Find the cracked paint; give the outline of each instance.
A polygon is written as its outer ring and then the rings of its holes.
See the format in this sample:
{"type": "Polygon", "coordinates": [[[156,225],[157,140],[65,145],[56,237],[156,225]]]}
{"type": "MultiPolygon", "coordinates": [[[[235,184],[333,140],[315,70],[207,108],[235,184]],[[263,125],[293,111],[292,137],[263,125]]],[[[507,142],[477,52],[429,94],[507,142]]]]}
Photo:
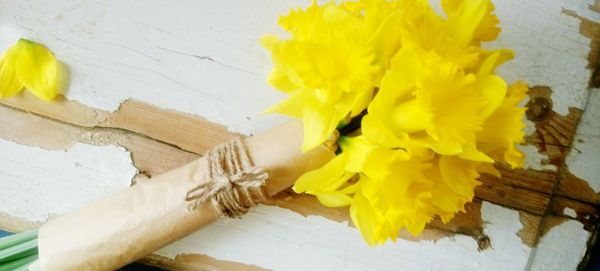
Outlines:
{"type": "Polygon", "coordinates": [[[137,170],[132,164],[129,153],[125,149],[114,146],[101,147],[77,143],[65,151],[57,150],[51,151],[29,146],[24,146],[0,138],[0,159],[3,166],[0,172],[0,197],[3,201],[0,205],[0,213],[37,223],[44,222],[50,217],[71,211],[85,204],[129,186],[131,181],[137,170]]]}
{"type": "Polygon", "coordinates": [[[566,163],[570,172],[579,178],[585,180],[596,193],[600,193],[600,162],[598,158],[600,151],[600,91],[597,89],[591,92],[586,110],[581,119],[573,144],[573,149],[566,158],[566,163]]]}
{"type": "Polygon", "coordinates": [[[534,271],[549,271],[576,270],[585,253],[587,246],[587,241],[590,236],[589,232],[583,229],[583,225],[579,222],[575,220],[566,220],[566,221],[554,227],[547,233],[543,236],[535,250],[535,256],[529,270],[534,271]],[[566,235],[570,238],[565,238],[566,235]]]}

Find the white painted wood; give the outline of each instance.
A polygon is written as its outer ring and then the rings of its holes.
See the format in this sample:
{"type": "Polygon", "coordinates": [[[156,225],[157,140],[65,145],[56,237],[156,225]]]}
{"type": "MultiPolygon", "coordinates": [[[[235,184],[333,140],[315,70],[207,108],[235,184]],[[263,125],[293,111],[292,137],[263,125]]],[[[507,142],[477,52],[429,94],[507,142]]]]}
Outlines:
{"type": "Polygon", "coordinates": [[[51,151],[29,146],[25,146],[12,142],[0,139],[0,213],[7,214],[27,221],[40,223],[44,222],[51,216],[66,213],[78,207],[129,186],[132,178],[138,172],[131,164],[130,153],[120,147],[110,146],[101,147],[82,144],[77,144],[67,151],[55,150],[51,151]]]}
{"type": "MultiPolygon", "coordinates": [[[[550,87],[552,91],[553,110],[562,115],[566,116],[569,112],[569,107],[584,109],[588,94],[588,83],[592,74],[588,68],[588,62],[587,58],[590,51],[591,40],[580,33],[580,19],[564,14],[565,10],[573,11],[582,16],[594,21],[600,22],[600,14],[589,9],[595,0],[564,0],[540,1],[499,0],[494,2],[498,16],[501,22],[502,31],[497,41],[483,46],[490,48],[506,47],[515,51],[515,59],[502,66],[496,71],[509,82],[523,80],[531,86],[541,85],[550,87]]],[[[526,155],[526,167],[541,170],[556,170],[556,166],[542,163],[548,156],[539,153],[534,146],[519,146],[526,155]]],[[[532,134],[535,129],[534,123],[526,120],[527,126],[527,134],[532,134]]]]}
{"type": "MultiPolygon", "coordinates": [[[[47,45],[70,67],[71,81],[67,97],[97,108],[115,110],[122,101],[130,97],[164,107],[200,115],[218,123],[226,124],[233,130],[248,134],[274,126],[281,118],[257,116],[260,111],[284,97],[266,85],[264,78],[271,66],[269,55],[258,43],[258,38],[267,33],[282,33],[276,24],[276,16],[288,13],[289,8],[308,5],[310,1],[274,1],[270,0],[250,1],[165,1],[153,0],[141,2],[132,0],[84,1],[3,0],[0,4],[0,51],[5,49],[20,37],[35,39],[47,45]]],[[[532,84],[549,85],[555,91],[554,100],[558,112],[565,115],[569,106],[583,107],[587,93],[585,88],[591,72],[586,69],[590,40],[579,33],[579,20],[561,13],[564,7],[595,19],[599,15],[588,10],[588,6],[593,0],[520,1],[516,0],[494,1],[504,30],[498,42],[490,44],[490,48],[503,46],[515,49],[517,58],[498,71],[511,82],[520,79],[532,84]]]]}
{"type": "Polygon", "coordinates": [[[290,210],[268,206],[262,206],[254,209],[240,219],[219,221],[177,242],[158,251],[157,254],[170,257],[185,253],[198,253],[208,255],[215,258],[252,264],[265,268],[276,270],[466,270],[524,270],[531,249],[522,243],[516,234],[522,227],[517,211],[484,202],[482,208],[482,217],[487,223],[484,230],[491,240],[492,248],[481,252],[477,251],[477,242],[473,238],[460,235],[453,238],[444,238],[436,242],[428,241],[415,242],[402,240],[379,247],[371,248],[362,240],[358,231],[342,223],[315,216],[304,217],[290,210]]]}
{"type": "Polygon", "coordinates": [[[538,85],[549,86],[553,91],[553,110],[562,115],[568,115],[568,107],[584,108],[588,94],[587,90],[591,72],[587,67],[591,40],[580,33],[580,19],[564,14],[564,10],[571,10],[594,21],[600,22],[600,14],[590,10],[589,6],[594,5],[594,0],[578,0],[526,1],[513,0],[505,1],[494,1],[497,13],[501,22],[502,32],[498,40],[487,47],[505,47],[513,49],[516,55],[515,59],[500,67],[497,72],[511,82],[518,80],[523,80],[532,86],[538,85]]]}
{"type": "Polygon", "coordinates": [[[571,173],[584,180],[598,193],[600,193],[600,104],[600,89],[591,91],[588,104],[579,124],[576,135],[574,139],[572,148],[566,161],[568,168],[571,173]]]}
{"type": "Polygon", "coordinates": [[[0,4],[0,50],[4,50],[21,37],[31,38],[47,45],[70,68],[71,80],[67,97],[97,108],[115,111],[121,102],[130,97],[162,107],[197,114],[215,122],[226,124],[233,130],[248,134],[273,126],[275,117],[257,117],[258,113],[284,96],[267,86],[265,77],[271,67],[269,53],[259,45],[258,40],[263,34],[281,32],[276,24],[277,16],[288,12],[289,8],[309,1],[206,1],[168,1],[152,0],[140,2],[131,0],[89,1],[2,0],[0,4]]]}
{"type": "Polygon", "coordinates": [[[533,271],[553,271],[576,270],[585,253],[587,246],[587,241],[590,236],[589,232],[583,229],[583,224],[575,220],[568,220],[551,229],[541,240],[535,250],[535,255],[530,270],[533,271]]]}

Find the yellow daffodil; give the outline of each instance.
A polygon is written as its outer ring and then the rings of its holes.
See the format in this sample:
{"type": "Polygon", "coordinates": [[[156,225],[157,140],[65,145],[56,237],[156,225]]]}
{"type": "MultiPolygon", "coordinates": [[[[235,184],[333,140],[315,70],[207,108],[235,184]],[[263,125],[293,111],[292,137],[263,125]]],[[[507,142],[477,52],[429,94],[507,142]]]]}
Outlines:
{"type": "Polygon", "coordinates": [[[357,173],[361,172],[367,156],[376,147],[369,143],[362,137],[351,138],[347,137],[342,137],[338,142],[343,150],[343,153],[334,158],[321,168],[306,173],[297,180],[293,188],[295,192],[315,195],[320,202],[326,206],[333,207],[340,207],[349,205],[353,199],[348,195],[355,193],[358,187],[356,183],[352,183],[355,179],[357,173]]]}
{"type": "Polygon", "coordinates": [[[481,163],[462,159],[456,156],[440,156],[433,160],[433,166],[424,174],[432,180],[431,195],[427,202],[434,209],[434,213],[440,217],[444,223],[448,223],[459,211],[465,212],[464,205],[474,199],[474,190],[480,183],[477,179],[479,176],[479,168],[481,163]]]}
{"type": "Polygon", "coordinates": [[[58,76],[59,70],[57,61],[51,52],[43,45],[24,39],[20,39],[17,43],[5,52],[0,60],[0,97],[8,97],[16,95],[24,88],[26,88],[33,92],[37,97],[48,101],[53,99],[58,94],[58,76]]]}
{"type": "Polygon", "coordinates": [[[358,115],[365,109],[372,97],[374,86],[373,77],[378,67],[372,64],[374,55],[367,43],[364,22],[332,3],[321,6],[314,3],[309,9],[293,11],[287,16],[280,18],[279,24],[293,35],[290,40],[280,40],[272,36],[267,36],[262,39],[262,44],[271,51],[275,66],[268,79],[273,86],[289,94],[288,99],[267,110],[267,112],[276,112],[304,119],[305,134],[303,150],[307,151],[324,142],[333,132],[341,120],[358,115]]]}
{"type": "Polygon", "coordinates": [[[500,30],[497,26],[498,21],[495,15],[493,14],[494,8],[493,4],[488,0],[444,0],[442,5],[447,15],[447,20],[436,14],[431,6],[425,3],[422,8],[422,12],[414,14],[415,18],[405,21],[403,26],[400,31],[404,32],[403,41],[405,45],[413,43],[426,50],[432,50],[445,59],[458,65],[462,68],[468,68],[478,63],[480,49],[478,44],[482,41],[489,41],[495,39],[500,30]]]}
{"type": "Polygon", "coordinates": [[[402,147],[408,138],[441,154],[448,155],[453,155],[461,153],[466,145],[475,145],[477,132],[481,129],[484,119],[480,113],[487,103],[476,90],[476,76],[472,74],[465,74],[457,65],[443,60],[433,52],[425,52],[421,50],[403,47],[392,61],[392,66],[383,79],[382,86],[377,95],[369,106],[369,113],[363,120],[363,132],[368,139],[379,145],[389,147],[402,147]]]}
{"type": "Polygon", "coordinates": [[[370,0],[362,0],[355,2],[346,2],[342,5],[355,16],[361,18],[364,22],[368,40],[368,45],[374,50],[374,58],[373,63],[380,67],[375,77],[376,86],[378,87],[382,76],[389,67],[391,58],[401,46],[401,33],[398,29],[402,22],[409,15],[417,11],[406,1],[402,2],[400,1],[370,0]]]}
{"type": "Polygon", "coordinates": [[[494,13],[495,8],[490,0],[442,0],[441,2],[443,10],[448,14],[450,20],[463,21],[463,23],[471,24],[471,25],[475,24],[475,28],[473,30],[469,29],[469,32],[474,31],[469,35],[471,38],[471,42],[477,44],[482,41],[492,41],[496,39],[499,34],[501,29],[498,27],[499,21],[497,17],[494,13]],[[472,21],[468,21],[469,18],[460,19],[462,15],[467,13],[471,13],[471,19],[475,19],[479,22],[472,21]]]}
{"type": "Polygon", "coordinates": [[[484,123],[482,131],[479,132],[477,136],[478,141],[477,148],[485,153],[496,161],[503,161],[515,168],[522,167],[524,162],[524,156],[522,152],[517,149],[515,145],[524,142],[524,134],[523,130],[525,126],[523,120],[526,108],[518,106],[527,96],[528,86],[522,82],[517,82],[509,87],[506,96],[500,104],[491,114],[484,123]]]}
{"type": "Polygon", "coordinates": [[[500,30],[491,0],[441,0],[445,16],[437,15],[426,0],[359,0],[351,2],[329,3],[319,7],[315,2],[308,9],[294,11],[279,20],[280,25],[291,34],[291,40],[281,40],[270,35],[261,41],[272,53],[274,68],[268,80],[276,88],[288,94],[288,98],[268,110],[303,119],[305,141],[302,149],[307,150],[322,143],[338,128],[342,134],[337,143],[340,149],[338,155],[321,168],[306,173],[298,179],[293,188],[295,192],[315,195],[322,204],[329,207],[350,206],[351,219],[369,245],[383,244],[388,239],[395,240],[401,227],[417,236],[433,218],[438,217],[446,224],[473,199],[480,174],[484,172],[499,175],[493,164],[501,161],[517,167],[522,165],[524,155],[514,146],[523,142],[523,117],[525,109],[519,106],[526,97],[527,86],[520,82],[510,86],[494,72],[496,68],[513,57],[513,52],[507,49],[487,50],[481,48],[480,43],[496,39],[500,30]]]}

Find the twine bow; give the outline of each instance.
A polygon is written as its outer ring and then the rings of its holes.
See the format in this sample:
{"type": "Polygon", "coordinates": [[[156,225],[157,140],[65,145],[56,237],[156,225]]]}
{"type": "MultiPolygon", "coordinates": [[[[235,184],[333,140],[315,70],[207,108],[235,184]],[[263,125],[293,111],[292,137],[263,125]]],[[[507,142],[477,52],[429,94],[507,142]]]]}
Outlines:
{"type": "Polygon", "coordinates": [[[186,201],[193,201],[188,206],[188,210],[194,210],[203,203],[210,199],[214,207],[223,214],[229,217],[238,217],[246,213],[248,209],[256,205],[267,198],[267,194],[263,188],[268,177],[268,172],[263,168],[254,167],[251,159],[245,147],[239,138],[234,139],[217,147],[208,153],[208,177],[209,181],[203,183],[189,190],[186,196],[186,201]]]}

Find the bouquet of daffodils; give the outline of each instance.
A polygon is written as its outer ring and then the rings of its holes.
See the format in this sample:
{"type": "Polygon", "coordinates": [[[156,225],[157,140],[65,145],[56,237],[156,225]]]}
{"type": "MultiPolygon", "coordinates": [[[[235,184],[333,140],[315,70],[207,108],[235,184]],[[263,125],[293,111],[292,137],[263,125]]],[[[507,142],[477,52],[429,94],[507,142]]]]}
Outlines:
{"type": "Polygon", "coordinates": [[[301,176],[293,187],[294,191],[315,195],[323,205],[331,207],[349,206],[352,220],[369,244],[382,244],[389,238],[395,240],[400,229],[405,228],[415,236],[437,215],[446,223],[472,199],[481,172],[500,175],[493,165],[497,162],[504,162],[515,168],[522,165],[523,155],[514,145],[523,142],[523,116],[526,109],[518,106],[526,96],[527,86],[521,81],[509,86],[494,70],[514,55],[509,49],[490,50],[481,48],[481,43],[495,40],[500,32],[492,3],[488,0],[441,0],[444,16],[437,14],[426,0],[361,0],[357,2],[343,1],[337,4],[333,2],[319,6],[315,2],[305,10],[300,9],[280,18],[278,23],[292,35],[284,40],[268,35],[260,41],[272,54],[274,67],[268,78],[269,84],[289,95],[285,100],[267,110],[302,119],[304,124],[303,150],[307,151],[333,138],[337,138],[338,155],[322,167],[301,176]]]}
{"type": "MultiPolygon", "coordinates": [[[[523,141],[523,116],[526,109],[518,105],[526,98],[527,86],[519,81],[509,86],[495,71],[497,67],[514,56],[509,49],[482,49],[480,43],[495,40],[500,31],[491,0],[441,0],[444,16],[436,13],[426,0],[359,0],[319,5],[315,2],[306,9],[300,9],[280,18],[279,24],[291,34],[289,40],[267,35],[261,39],[262,44],[271,51],[274,67],[268,78],[271,85],[287,94],[287,99],[267,110],[302,119],[303,125],[293,122],[252,137],[236,139],[214,149],[204,157],[47,222],[38,231],[22,233],[0,241],[0,268],[27,267],[36,257],[40,260],[31,266],[45,270],[115,270],[197,230],[224,215],[236,217],[265,197],[273,195],[291,186],[297,192],[315,195],[322,204],[331,207],[349,206],[351,218],[368,244],[373,245],[396,239],[402,227],[417,236],[435,216],[447,223],[472,200],[481,173],[499,175],[493,163],[506,163],[513,167],[522,166],[524,156],[514,146],[523,141]]],[[[56,59],[44,46],[23,39],[0,58],[0,97],[16,95],[25,87],[43,99],[50,100],[56,95],[59,75],[56,59]]]]}

